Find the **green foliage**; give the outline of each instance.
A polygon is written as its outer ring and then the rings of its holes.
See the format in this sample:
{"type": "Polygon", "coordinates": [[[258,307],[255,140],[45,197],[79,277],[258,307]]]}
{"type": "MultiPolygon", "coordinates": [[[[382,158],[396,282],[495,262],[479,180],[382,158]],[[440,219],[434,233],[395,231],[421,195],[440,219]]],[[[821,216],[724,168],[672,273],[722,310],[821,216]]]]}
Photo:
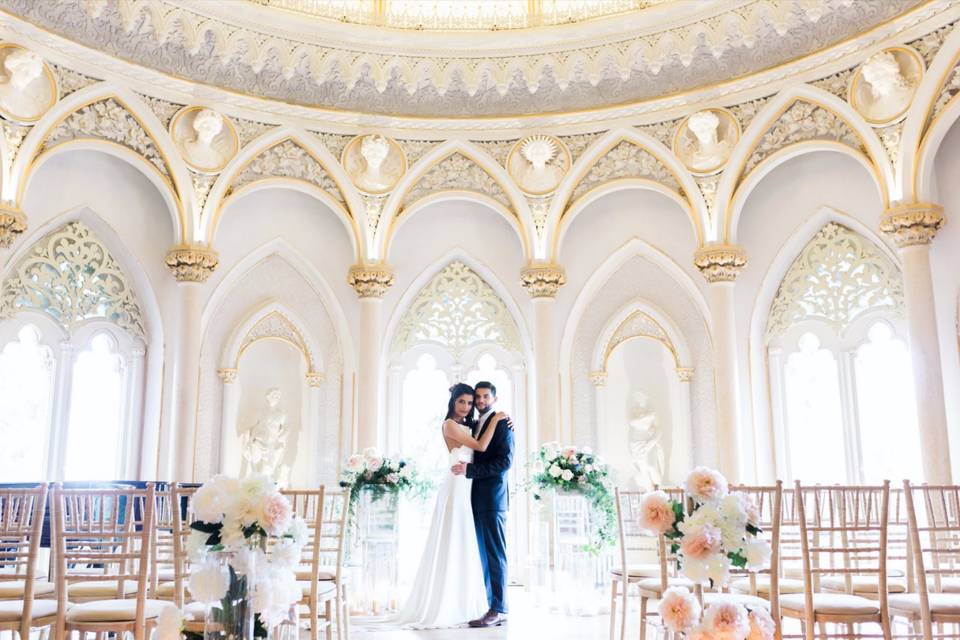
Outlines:
{"type": "Polygon", "coordinates": [[[366,463],[363,469],[356,471],[345,470],[338,485],[351,490],[349,507],[350,519],[354,518],[357,504],[363,491],[368,492],[375,503],[389,495],[402,494],[421,499],[426,498],[432,488],[432,483],[419,474],[415,467],[403,459],[395,461],[384,457],[381,465],[375,471],[368,469],[366,463]]]}

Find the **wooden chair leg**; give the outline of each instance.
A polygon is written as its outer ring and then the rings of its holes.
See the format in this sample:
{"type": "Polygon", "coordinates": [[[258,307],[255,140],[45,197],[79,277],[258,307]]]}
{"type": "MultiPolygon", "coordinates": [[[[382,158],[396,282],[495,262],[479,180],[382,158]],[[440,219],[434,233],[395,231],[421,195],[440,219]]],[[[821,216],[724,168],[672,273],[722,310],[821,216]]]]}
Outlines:
{"type": "Polygon", "coordinates": [[[610,617],[609,634],[609,640],[614,640],[615,634],[617,611],[617,587],[618,583],[616,579],[611,581],[610,617]]]}
{"type": "Polygon", "coordinates": [[[350,622],[349,605],[346,591],[345,589],[342,597],[341,612],[343,623],[343,634],[342,638],[337,640],[349,640],[350,630],[350,622]]]}
{"type": "Polygon", "coordinates": [[[332,640],[333,636],[333,627],[332,604],[332,600],[328,599],[325,603],[325,620],[326,624],[325,633],[326,640],[332,640]]]}
{"type": "Polygon", "coordinates": [[[622,585],[621,606],[621,627],[620,640],[625,640],[626,636],[626,626],[629,612],[628,599],[630,582],[628,578],[625,578],[622,585]]]}
{"type": "MultiPolygon", "coordinates": [[[[640,612],[639,625],[640,623],[639,636],[640,640],[645,640],[646,636],[647,599],[645,597],[641,596],[640,605],[640,612]]],[[[624,638],[625,636],[625,621],[624,623],[624,638]]]]}

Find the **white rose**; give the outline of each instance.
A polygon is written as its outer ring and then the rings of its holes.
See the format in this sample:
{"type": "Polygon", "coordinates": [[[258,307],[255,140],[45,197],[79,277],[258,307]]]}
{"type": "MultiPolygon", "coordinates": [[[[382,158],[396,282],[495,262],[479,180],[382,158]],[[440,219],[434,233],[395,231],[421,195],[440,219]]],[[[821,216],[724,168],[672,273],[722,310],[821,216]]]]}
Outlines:
{"type": "Polygon", "coordinates": [[[225,501],[218,485],[211,481],[198,488],[191,501],[191,509],[197,519],[203,522],[215,524],[219,523],[223,520],[225,507],[225,501]]]}
{"type": "Polygon", "coordinates": [[[549,473],[552,477],[557,478],[562,475],[563,471],[558,465],[554,464],[549,468],[549,473]]]}
{"type": "Polygon", "coordinates": [[[209,603],[218,601],[224,598],[229,587],[230,577],[228,569],[215,562],[208,562],[198,566],[194,565],[191,569],[191,573],[188,583],[188,589],[193,599],[199,602],[209,603]]]}
{"type": "Polygon", "coordinates": [[[294,571],[301,561],[301,554],[302,548],[291,539],[285,539],[273,546],[270,559],[272,563],[282,569],[294,571]]]}
{"type": "Polygon", "coordinates": [[[571,481],[574,477],[574,475],[572,471],[568,469],[564,469],[561,474],[561,478],[565,481],[571,481]]]}
{"type": "Polygon", "coordinates": [[[162,609],[158,618],[154,640],[181,640],[181,635],[182,617],[178,608],[172,604],[168,604],[162,609]]]}
{"type": "Polygon", "coordinates": [[[189,558],[192,563],[197,563],[201,562],[208,547],[207,542],[211,534],[204,533],[196,530],[191,530],[186,542],[186,551],[189,558]]]}
{"type": "Polygon", "coordinates": [[[350,455],[346,465],[347,470],[353,473],[356,473],[364,470],[364,457],[358,454],[350,455]]]}
{"type": "Polygon", "coordinates": [[[301,547],[307,544],[309,533],[309,529],[304,519],[295,516],[292,520],[290,528],[287,534],[291,536],[294,542],[301,547]]]}
{"type": "Polygon", "coordinates": [[[239,575],[251,575],[255,576],[264,571],[268,564],[266,553],[260,549],[252,549],[245,547],[237,551],[231,559],[230,563],[234,570],[239,575]]]}
{"type": "Polygon", "coordinates": [[[257,578],[251,596],[251,603],[255,612],[259,614],[262,621],[269,630],[286,620],[291,608],[302,596],[302,591],[293,572],[275,567],[271,567],[257,578]]]}
{"type": "Polygon", "coordinates": [[[757,571],[761,570],[767,566],[770,560],[772,553],[770,546],[765,540],[753,538],[748,538],[744,545],[744,552],[747,562],[747,568],[752,571],[757,571]]]}

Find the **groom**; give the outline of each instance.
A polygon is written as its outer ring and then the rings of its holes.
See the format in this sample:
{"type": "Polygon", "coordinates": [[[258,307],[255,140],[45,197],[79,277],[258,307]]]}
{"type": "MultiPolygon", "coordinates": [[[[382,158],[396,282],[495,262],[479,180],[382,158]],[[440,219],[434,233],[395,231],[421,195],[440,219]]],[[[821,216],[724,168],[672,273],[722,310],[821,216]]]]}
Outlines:
{"type": "MultiPolygon", "coordinates": [[[[513,431],[508,419],[504,419],[498,425],[486,452],[476,452],[473,463],[459,463],[453,466],[452,473],[473,479],[471,501],[489,605],[489,611],[481,618],[469,622],[470,627],[486,627],[499,626],[505,623],[507,610],[505,595],[507,580],[506,533],[506,519],[509,506],[508,472],[512,463],[514,448],[513,431]]],[[[479,438],[488,427],[495,413],[496,387],[490,382],[480,381],[475,386],[475,407],[480,415],[474,437],[479,438]]]]}

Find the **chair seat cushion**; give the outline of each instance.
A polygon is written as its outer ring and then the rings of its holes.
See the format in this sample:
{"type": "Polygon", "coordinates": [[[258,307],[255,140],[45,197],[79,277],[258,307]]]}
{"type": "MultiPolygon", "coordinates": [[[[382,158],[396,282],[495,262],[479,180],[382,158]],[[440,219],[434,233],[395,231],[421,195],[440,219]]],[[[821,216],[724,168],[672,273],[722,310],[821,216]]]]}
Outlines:
{"type": "Polygon", "coordinates": [[[157,571],[157,577],[158,581],[163,582],[174,581],[176,576],[175,575],[175,571],[172,569],[161,569],[157,571]]]}
{"type": "MultiPolygon", "coordinates": [[[[335,596],[337,587],[333,582],[327,581],[318,581],[318,590],[317,588],[318,599],[322,601],[331,598],[335,596]]],[[[300,586],[304,598],[309,597],[311,590],[310,581],[298,581],[298,585],[300,586]]]]}
{"type": "MultiPolygon", "coordinates": [[[[136,599],[115,600],[101,600],[77,604],[70,608],[66,615],[67,622],[73,623],[128,622],[135,621],[137,603],[136,599]]],[[[147,599],[145,603],[144,615],[146,619],[158,617],[164,608],[170,606],[170,602],[147,599]]]]}
{"type": "MultiPolygon", "coordinates": [[[[8,601],[0,601],[0,622],[11,622],[21,620],[23,613],[23,600],[10,600],[8,601]]],[[[31,619],[38,619],[56,615],[58,604],[56,600],[34,600],[31,612],[31,619]]]]}
{"type": "Polygon", "coordinates": [[[718,601],[732,601],[751,609],[758,608],[762,608],[769,609],[770,603],[762,598],[756,596],[733,593],[720,593],[708,592],[703,594],[704,605],[709,605],[718,601]]]}
{"type": "MultiPolygon", "coordinates": [[[[798,579],[782,577],[778,580],[778,590],[780,594],[790,594],[803,593],[804,589],[803,581],[798,579]]],[[[769,596],[770,592],[770,579],[769,575],[758,575],[755,579],[756,591],[758,595],[765,597],[769,596]]],[[[751,594],[751,584],[749,578],[743,578],[731,582],[731,590],[738,593],[747,594],[751,594]]]]}
{"type": "MultiPolygon", "coordinates": [[[[660,574],[660,566],[657,564],[638,564],[636,565],[629,565],[627,569],[628,577],[633,578],[659,578],[660,574]]],[[[616,567],[612,569],[612,574],[617,577],[622,576],[622,567],[616,567]]]]}
{"type": "Polygon", "coordinates": [[[205,619],[206,611],[206,604],[201,602],[192,602],[185,605],[182,611],[182,616],[185,621],[202,621],[205,619]]]}
{"type": "MultiPolygon", "coordinates": [[[[877,594],[879,591],[879,576],[875,575],[857,575],[851,577],[851,585],[853,594],[877,594]]],[[[846,582],[844,577],[840,576],[826,576],[820,580],[821,588],[825,591],[846,592],[846,582]]],[[[903,581],[887,579],[887,594],[900,593],[905,593],[907,589],[906,585],[903,581]]]]}
{"type": "MultiPolygon", "coordinates": [[[[19,599],[23,597],[25,585],[25,580],[17,580],[15,581],[0,581],[0,599],[19,599]]],[[[33,591],[34,596],[40,596],[52,593],[56,590],[54,583],[43,580],[34,580],[33,591]]]]}
{"type": "MultiPolygon", "coordinates": [[[[336,576],[336,567],[332,566],[320,566],[318,569],[318,580],[335,580],[336,576]]],[[[296,568],[296,577],[298,581],[309,581],[311,578],[311,571],[310,567],[301,565],[296,568]]]]}
{"type": "MultiPolygon", "coordinates": [[[[960,615],[960,594],[948,593],[929,593],[928,598],[931,614],[960,615]]],[[[920,614],[920,594],[903,594],[890,596],[888,600],[890,608],[895,611],[903,611],[920,614]]]]}
{"type": "MultiPolygon", "coordinates": [[[[955,594],[960,593],[960,577],[940,577],[940,590],[945,593],[951,593],[955,594]]],[[[928,578],[928,590],[933,590],[936,586],[936,582],[934,579],[928,578]]],[[[2,587],[2,583],[0,583],[0,587],[2,587]]]]}
{"type": "MultiPolygon", "coordinates": [[[[648,578],[639,581],[636,583],[641,592],[646,592],[650,594],[660,594],[662,591],[660,578],[648,578]]],[[[681,586],[691,589],[694,587],[693,582],[685,578],[668,578],[668,587],[681,586]]]]}
{"type": "Polygon", "coordinates": [[[173,597],[176,589],[176,583],[172,581],[168,582],[161,582],[153,593],[154,596],[164,598],[173,597]]]}
{"type": "MultiPolygon", "coordinates": [[[[83,581],[71,583],[67,587],[70,598],[105,598],[116,597],[118,590],[118,580],[101,580],[99,581],[83,581]]],[[[124,583],[124,595],[136,594],[138,585],[136,581],[126,580],[124,583]]]]}
{"type": "MultiPolygon", "coordinates": [[[[856,595],[829,593],[813,593],[813,606],[815,614],[862,615],[866,616],[879,614],[879,603],[856,595]]],[[[800,612],[805,610],[805,594],[787,594],[780,597],[781,609],[800,612]]]]}

